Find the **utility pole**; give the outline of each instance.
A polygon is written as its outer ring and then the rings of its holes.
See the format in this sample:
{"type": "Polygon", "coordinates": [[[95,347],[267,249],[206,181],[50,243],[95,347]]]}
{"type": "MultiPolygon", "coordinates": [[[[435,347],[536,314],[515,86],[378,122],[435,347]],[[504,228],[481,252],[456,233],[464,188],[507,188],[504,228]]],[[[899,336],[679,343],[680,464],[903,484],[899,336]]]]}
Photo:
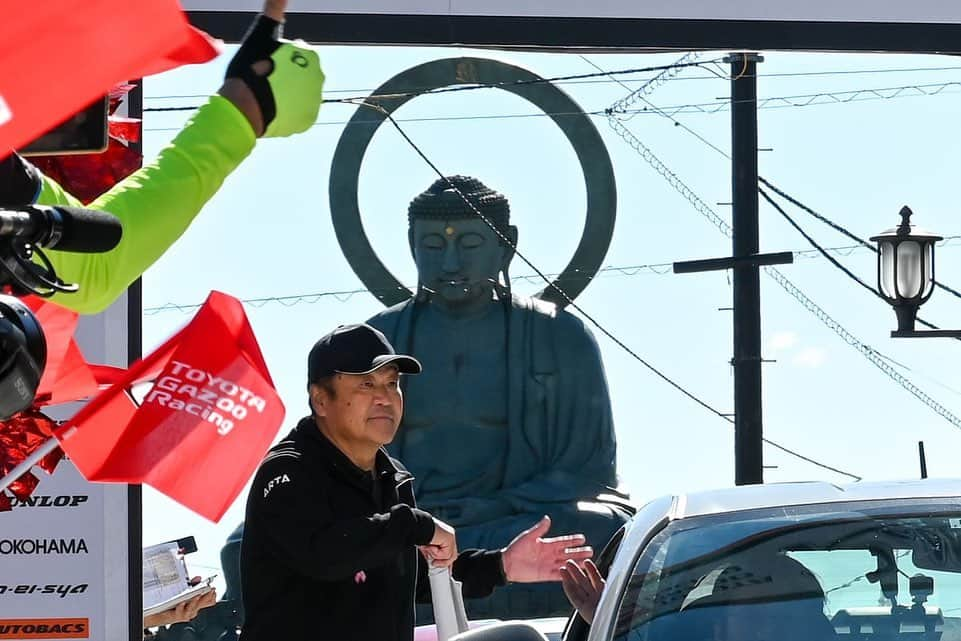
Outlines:
{"type": "MultiPolygon", "coordinates": [[[[733,349],[735,428],[735,483],[739,485],[763,483],[761,336],[759,269],[757,263],[737,263],[733,268],[733,349]]],[[[757,91],[757,63],[764,59],[754,53],[743,52],[730,55],[727,59],[731,67],[731,98],[733,230],[733,257],[737,259],[755,255],[759,250],[757,91]]]]}
{"type": "Polygon", "coordinates": [[[763,483],[762,377],[759,266],[793,263],[792,252],[759,254],[757,94],[756,65],[764,59],[756,53],[733,53],[725,60],[731,64],[732,91],[732,187],[733,205],[732,228],[732,257],[674,262],[674,273],[688,273],[727,269],[733,270],[733,356],[731,362],[734,368],[735,482],[739,485],[763,483]]]}

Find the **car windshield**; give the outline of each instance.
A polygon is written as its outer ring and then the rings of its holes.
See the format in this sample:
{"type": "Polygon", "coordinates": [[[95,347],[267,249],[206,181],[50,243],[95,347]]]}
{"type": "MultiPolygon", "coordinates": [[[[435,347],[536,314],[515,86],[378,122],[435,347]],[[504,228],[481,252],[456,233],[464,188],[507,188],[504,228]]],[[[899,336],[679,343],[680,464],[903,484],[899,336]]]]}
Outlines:
{"type": "Polygon", "coordinates": [[[634,641],[961,641],[961,504],[918,499],[818,505],[746,511],[676,520],[654,537],[637,558],[629,584],[620,601],[613,638],[634,641]]]}

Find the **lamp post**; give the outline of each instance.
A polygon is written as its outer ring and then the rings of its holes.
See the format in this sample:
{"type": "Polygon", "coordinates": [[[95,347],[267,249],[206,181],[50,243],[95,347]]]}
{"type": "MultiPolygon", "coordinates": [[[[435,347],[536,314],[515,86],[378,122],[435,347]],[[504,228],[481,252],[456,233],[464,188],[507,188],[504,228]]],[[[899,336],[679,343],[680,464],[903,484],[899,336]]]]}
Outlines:
{"type": "Polygon", "coordinates": [[[894,307],[898,322],[898,330],[890,332],[892,337],[961,337],[961,330],[914,330],[918,308],[931,296],[934,284],[934,254],[935,244],[941,237],[916,227],[910,223],[911,209],[906,206],[900,210],[901,224],[869,239],[878,244],[878,289],[882,297],[894,307]]]}

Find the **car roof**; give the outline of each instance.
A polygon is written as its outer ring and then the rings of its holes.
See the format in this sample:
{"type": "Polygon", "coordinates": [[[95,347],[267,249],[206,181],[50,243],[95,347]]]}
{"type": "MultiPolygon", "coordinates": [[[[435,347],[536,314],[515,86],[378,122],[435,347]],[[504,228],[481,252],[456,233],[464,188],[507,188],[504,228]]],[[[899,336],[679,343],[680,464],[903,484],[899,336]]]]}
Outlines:
{"type": "Polygon", "coordinates": [[[677,519],[727,512],[792,505],[809,505],[825,503],[895,499],[961,497],[961,479],[925,479],[905,481],[861,482],[844,485],[838,485],[822,482],[798,482],[743,486],[685,494],[676,496],[670,518],[677,519]]]}

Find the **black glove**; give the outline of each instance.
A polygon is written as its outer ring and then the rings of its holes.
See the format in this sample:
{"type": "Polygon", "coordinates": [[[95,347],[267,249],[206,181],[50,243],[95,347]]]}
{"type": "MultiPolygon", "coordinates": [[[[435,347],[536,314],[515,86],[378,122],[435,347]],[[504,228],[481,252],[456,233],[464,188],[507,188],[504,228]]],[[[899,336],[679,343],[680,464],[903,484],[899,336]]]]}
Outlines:
{"type": "Polygon", "coordinates": [[[301,41],[282,40],[282,24],[264,15],[259,15],[245,36],[239,49],[227,67],[226,78],[241,80],[250,88],[259,106],[264,126],[264,137],[281,137],[304,131],[314,124],[321,104],[324,78],[317,50],[301,41]],[[270,69],[261,76],[252,70],[253,64],[265,60],[270,62],[270,69]]]}
{"type": "Polygon", "coordinates": [[[265,129],[276,118],[276,103],[268,78],[273,69],[272,54],[280,47],[283,29],[283,24],[261,14],[256,19],[244,37],[240,47],[228,66],[225,78],[237,78],[246,83],[253,93],[259,105],[265,129]],[[271,61],[271,69],[263,75],[256,74],[251,67],[256,63],[263,60],[271,61]]]}

